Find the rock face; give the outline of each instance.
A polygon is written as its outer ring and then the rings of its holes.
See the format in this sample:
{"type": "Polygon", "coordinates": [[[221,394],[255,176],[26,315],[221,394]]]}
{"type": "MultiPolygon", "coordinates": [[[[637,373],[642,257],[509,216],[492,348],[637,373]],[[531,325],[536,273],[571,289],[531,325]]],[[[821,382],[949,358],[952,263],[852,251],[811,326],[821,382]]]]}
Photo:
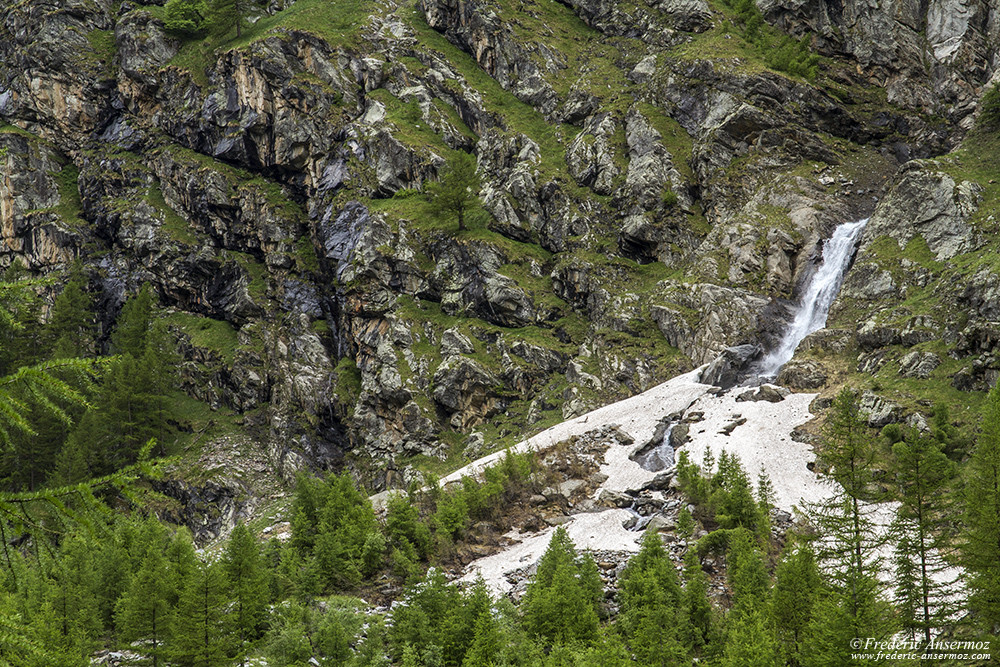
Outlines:
{"type": "Polygon", "coordinates": [[[906,164],[897,180],[865,228],[862,250],[868,248],[873,240],[882,237],[890,237],[899,244],[901,250],[918,236],[925,241],[937,260],[948,260],[959,254],[974,251],[979,244],[969,219],[978,206],[982,186],[969,181],[957,183],[946,173],[935,171],[932,164],[914,161],[906,164]]]}
{"type": "Polygon", "coordinates": [[[897,0],[881,3],[853,2],[834,3],[797,0],[766,0],[759,5],[767,18],[795,36],[810,31],[818,48],[826,54],[848,56],[857,61],[862,76],[879,77],[886,88],[889,102],[937,111],[957,122],[963,122],[974,111],[977,98],[976,89],[993,68],[990,44],[995,43],[1000,29],[993,17],[994,9],[986,0],[934,1],[923,3],[913,3],[897,0]]]}
{"type": "Polygon", "coordinates": [[[835,314],[839,335],[816,334],[782,376],[794,387],[819,388],[835,376],[821,358],[861,354],[848,365],[918,381],[943,374],[962,389],[984,388],[1000,371],[993,349],[1000,318],[1000,291],[994,266],[958,261],[990,243],[982,202],[991,192],[942,161],[906,161],[946,150],[964,135],[993,66],[997,29],[983,0],[910,4],[760,2],[767,21],[830,56],[814,82],[769,69],[760,53],[741,63],[713,51],[724,19],[703,0],[676,0],[634,5],[595,0],[511,6],[449,0],[423,0],[418,7],[390,0],[365,19],[338,29],[274,6],[239,45],[206,50],[165,32],[158,9],[139,3],[25,0],[0,9],[0,270],[17,263],[58,280],[77,259],[93,274],[105,332],[127,296],[148,281],[168,312],[226,323],[239,343],[226,354],[175,326],[184,354],[182,388],[213,407],[233,410],[282,475],[304,466],[365,469],[373,486],[397,483],[415,454],[447,457],[458,442],[476,453],[498,446],[543,421],[577,414],[646,388],[736,347],[712,380],[728,384],[754,348],[778,337],[823,239],[844,219],[872,218],[835,314]],[[479,184],[464,232],[430,206],[425,184],[438,178],[459,150],[475,154],[479,184]],[[922,294],[956,308],[931,313],[894,302],[922,294]],[[944,359],[965,359],[957,374],[944,359]],[[949,352],[928,348],[940,337],[949,352]]]}

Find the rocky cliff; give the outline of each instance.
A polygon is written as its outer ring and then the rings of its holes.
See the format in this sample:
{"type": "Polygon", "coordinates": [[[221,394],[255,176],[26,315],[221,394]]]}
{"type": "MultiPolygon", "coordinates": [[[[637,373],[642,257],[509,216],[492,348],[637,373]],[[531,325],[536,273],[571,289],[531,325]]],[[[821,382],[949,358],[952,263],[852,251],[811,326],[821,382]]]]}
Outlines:
{"type": "Polygon", "coordinates": [[[127,294],[149,281],[185,341],[185,389],[214,407],[233,411],[277,469],[352,464],[379,486],[405,482],[432,457],[453,463],[609,401],[643,390],[734,345],[772,341],[823,239],[843,220],[873,216],[832,328],[815,335],[786,372],[785,382],[805,388],[830,387],[863,373],[887,390],[901,420],[942,383],[960,393],[995,382],[1000,365],[991,352],[1000,311],[995,258],[992,172],[971,148],[944,158],[973,126],[978,101],[994,71],[999,23],[986,1],[915,3],[760,1],[764,38],[747,38],[736,10],[719,1],[679,0],[647,3],[535,0],[426,0],[413,4],[298,0],[258,16],[245,36],[182,40],[163,30],[163,7],[151,2],[25,0],[0,7],[0,267],[20,260],[36,273],[57,273],[81,258],[101,299],[106,332],[127,294]],[[460,150],[475,154],[483,189],[468,231],[432,214],[423,189],[460,150]],[[812,73],[778,71],[759,40],[818,53],[812,73]],[[199,327],[221,327],[234,342],[228,352],[190,333],[199,327]]]}

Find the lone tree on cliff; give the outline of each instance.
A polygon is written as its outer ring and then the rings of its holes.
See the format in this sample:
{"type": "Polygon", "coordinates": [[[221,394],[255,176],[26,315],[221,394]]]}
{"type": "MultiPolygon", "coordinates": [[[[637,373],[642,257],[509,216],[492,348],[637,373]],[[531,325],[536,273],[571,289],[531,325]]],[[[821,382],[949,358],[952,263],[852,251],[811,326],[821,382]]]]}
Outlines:
{"type": "Polygon", "coordinates": [[[260,9],[266,4],[260,0],[209,0],[209,22],[212,32],[223,35],[228,33],[235,24],[237,38],[241,38],[243,28],[247,18],[254,9],[260,9]]]}
{"type": "Polygon", "coordinates": [[[439,181],[429,183],[427,189],[434,214],[440,217],[453,216],[457,217],[459,230],[466,230],[465,217],[477,201],[481,183],[479,176],[476,172],[476,162],[472,155],[465,153],[458,153],[443,170],[439,181]]]}

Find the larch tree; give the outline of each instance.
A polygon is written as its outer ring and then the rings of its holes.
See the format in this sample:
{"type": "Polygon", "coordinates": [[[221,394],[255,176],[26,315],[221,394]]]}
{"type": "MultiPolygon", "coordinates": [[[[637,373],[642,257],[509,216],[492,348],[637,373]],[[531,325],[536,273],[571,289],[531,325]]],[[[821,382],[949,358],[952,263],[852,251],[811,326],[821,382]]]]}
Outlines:
{"type": "Polygon", "coordinates": [[[673,562],[663,547],[659,534],[654,531],[647,531],[643,538],[640,551],[632,557],[617,581],[620,610],[617,624],[640,665],[671,665],[683,662],[689,652],[685,644],[690,635],[687,617],[683,610],[683,595],[673,562]]]}
{"type": "Polygon", "coordinates": [[[790,542],[785,551],[776,569],[774,585],[772,591],[772,611],[780,652],[785,663],[794,667],[801,664],[800,652],[806,637],[805,631],[812,617],[813,609],[822,589],[822,581],[815,557],[809,545],[790,542]]]}
{"type": "Polygon", "coordinates": [[[883,569],[881,550],[887,539],[885,533],[875,515],[878,510],[876,503],[886,498],[877,481],[876,452],[865,421],[859,410],[855,393],[846,387],[835,398],[828,414],[820,458],[829,468],[828,474],[836,484],[831,497],[808,506],[809,519],[818,529],[819,536],[814,545],[818,562],[830,587],[850,620],[851,635],[884,638],[892,632],[892,616],[886,612],[882,596],[885,586],[879,576],[883,569]]]}
{"type": "Polygon", "coordinates": [[[241,666],[246,664],[246,657],[249,643],[260,636],[266,615],[267,604],[270,596],[269,584],[263,562],[259,545],[244,524],[240,522],[233,528],[222,562],[222,566],[230,586],[229,594],[233,601],[233,607],[230,612],[231,626],[238,641],[237,657],[241,666]]]}
{"type": "Polygon", "coordinates": [[[428,183],[427,190],[430,196],[431,209],[438,217],[453,216],[457,221],[459,230],[466,230],[466,220],[469,212],[477,202],[481,182],[476,170],[476,162],[474,157],[466,153],[458,152],[443,170],[439,181],[428,183]]]}
{"type": "Polygon", "coordinates": [[[227,594],[228,584],[223,568],[217,564],[199,560],[193,572],[185,577],[173,621],[170,656],[172,663],[184,667],[214,667],[227,662],[230,635],[227,630],[225,609],[229,606],[230,600],[227,594]]]}
{"type": "Polygon", "coordinates": [[[554,532],[547,549],[539,561],[535,577],[528,586],[521,605],[525,627],[529,634],[539,638],[551,645],[578,642],[587,642],[595,638],[599,625],[597,609],[600,596],[600,589],[595,591],[592,579],[565,530],[560,526],[554,532]]]}
{"type": "Polygon", "coordinates": [[[171,569],[158,544],[152,543],[146,550],[139,569],[133,576],[128,588],[117,604],[116,623],[120,637],[125,641],[143,640],[150,642],[148,652],[155,667],[161,664],[164,653],[164,642],[168,640],[173,623],[173,609],[169,603],[170,597],[176,595],[171,569]]]}
{"type": "Polygon", "coordinates": [[[969,577],[970,596],[969,605],[977,621],[987,634],[1000,634],[1000,384],[990,391],[984,410],[980,434],[965,469],[964,482],[965,527],[962,544],[962,558],[969,577]]]}
{"type": "Polygon", "coordinates": [[[944,453],[936,440],[912,432],[893,446],[894,468],[900,503],[893,529],[896,540],[897,590],[901,624],[904,630],[922,635],[925,642],[930,642],[933,631],[946,623],[951,611],[948,600],[957,580],[945,558],[950,551],[951,502],[947,487],[954,476],[954,466],[944,453]]]}

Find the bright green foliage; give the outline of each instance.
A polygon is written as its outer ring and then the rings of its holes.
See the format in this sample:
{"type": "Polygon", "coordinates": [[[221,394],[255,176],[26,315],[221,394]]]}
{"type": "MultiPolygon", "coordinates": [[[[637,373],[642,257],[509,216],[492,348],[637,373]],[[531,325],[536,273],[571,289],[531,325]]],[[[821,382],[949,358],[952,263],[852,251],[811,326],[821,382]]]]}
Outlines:
{"type": "Polygon", "coordinates": [[[770,68],[810,80],[815,79],[818,72],[819,56],[810,52],[808,35],[797,41],[782,33],[772,37],[765,28],[765,22],[754,0],[724,0],[725,4],[736,11],[736,20],[743,38],[763,55],[770,68]]]}
{"type": "Polygon", "coordinates": [[[540,560],[534,580],[529,584],[521,605],[525,628],[529,634],[537,637],[551,645],[578,642],[589,643],[596,635],[598,624],[598,605],[601,595],[600,581],[592,579],[597,570],[585,565],[585,559],[579,558],[572,542],[563,528],[559,527],[555,531],[546,552],[540,560]]]}
{"type": "Polygon", "coordinates": [[[725,667],[736,667],[742,665],[778,665],[778,646],[769,612],[769,579],[763,561],[763,555],[750,532],[742,528],[733,532],[727,557],[727,574],[733,597],[733,605],[727,617],[725,645],[722,662],[725,667]]]}
{"type": "Polygon", "coordinates": [[[287,667],[305,665],[313,653],[311,643],[307,633],[307,625],[305,621],[306,610],[300,605],[293,603],[278,608],[272,616],[272,629],[268,636],[269,640],[265,651],[268,658],[268,664],[277,667],[287,667]]]}
{"type": "Polygon", "coordinates": [[[259,546],[244,524],[240,522],[233,528],[222,562],[222,567],[230,586],[228,593],[233,600],[231,612],[233,634],[238,644],[237,653],[240,664],[244,666],[249,642],[259,637],[264,627],[267,604],[270,596],[269,583],[263,563],[259,546]]]}
{"type": "Polygon", "coordinates": [[[893,529],[897,539],[897,600],[901,602],[899,614],[903,630],[922,634],[925,641],[930,641],[933,630],[942,626],[951,614],[946,601],[954,583],[945,574],[949,567],[942,557],[948,547],[947,534],[952,518],[947,487],[954,475],[954,466],[942,451],[937,441],[910,432],[905,439],[893,446],[894,470],[900,493],[900,504],[893,529]]]}
{"type": "Polygon", "coordinates": [[[497,663],[505,645],[504,638],[499,622],[495,619],[492,613],[478,615],[474,628],[473,640],[466,653],[462,663],[462,667],[487,667],[497,663]]]}
{"type": "Polygon", "coordinates": [[[786,664],[795,665],[801,664],[800,654],[803,642],[808,641],[805,631],[812,617],[813,609],[821,590],[821,577],[812,550],[807,544],[801,545],[790,543],[776,569],[774,585],[772,591],[772,613],[782,658],[786,664]]]}
{"type": "Polygon", "coordinates": [[[158,544],[152,543],[145,551],[140,567],[133,577],[127,590],[117,603],[116,622],[121,638],[126,641],[143,640],[150,642],[146,652],[152,659],[154,667],[160,664],[164,651],[163,643],[170,637],[169,632],[173,623],[173,611],[168,600],[175,594],[173,573],[158,544]]]}
{"type": "MultiPolygon", "coordinates": [[[[411,646],[420,654],[426,653],[431,647],[436,647],[437,652],[442,652],[449,639],[448,632],[450,628],[449,620],[454,613],[462,607],[462,599],[458,590],[447,583],[442,572],[435,568],[430,568],[424,580],[409,588],[405,598],[406,604],[399,607],[394,611],[390,637],[395,651],[399,657],[404,646],[411,646]]],[[[469,630],[474,630],[474,624],[469,630]]]]}
{"type": "Polygon", "coordinates": [[[439,217],[453,217],[457,220],[459,230],[466,230],[466,216],[478,200],[478,194],[481,187],[480,179],[476,171],[476,163],[473,156],[460,152],[455,155],[444,169],[439,181],[427,183],[426,189],[430,197],[431,210],[439,217]]]}
{"type": "Polygon", "coordinates": [[[442,645],[444,664],[459,666],[464,663],[466,654],[475,640],[477,627],[484,624],[495,629],[495,623],[492,616],[492,600],[485,583],[480,576],[469,591],[463,595],[461,603],[446,620],[442,645]]]}
{"type": "Polygon", "coordinates": [[[208,13],[208,7],[205,0],[168,0],[164,7],[164,27],[169,31],[184,37],[196,37],[202,35],[206,28],[206,17],[208,13]]]}
{"type": "Polygon", "coordinates": [[[727,556],[727,572],[729,585],[733,595],[734,602],[732,613],[749,613],[766,606],[769,594],[769,579],[763,561],[762,555],[750,532],[745,529],[739,529],[733,532],[727,556]]]}
{"type": "Polygon", "coordinates": [[[691,636],[687,617],[683,610],[682,593],[675,568],[671,559],[664,549],[658,533],[650,531],[644,535],[640,551],[631,559],[618,580],[620,607],[618,625],[629,647],[640,665],[669,665],[681,663],[686,657],[688,652],[684,644],[691,636]]]}
{"type": "Polygon", "coordinates": [[[863,418],[859,413],[855,393],[845,388],[835,398],[828,416],[821,458],[830,468],[829,474],[839,485],[831,497],[809,507],[810,520],[817,526],[820,537],[816,543],[816,552],[827,581],[837,597],[833,604],[848,613],[856,636],[883,638],[892,632],[892,616],[886,613],[881,602],[884,585],[879,577],[884,568],[878,551],[887,538],[873,517],[875,507],[871,503],[884,498],[875,478],[877,468],[875,448],[863,418]]]}
{"type": "Polygon", "coordinates": [[[228,582],[220,565],[198,561],[193,572],[185,577],[174,620],[170,654],[172,664],[184,667],[212,667],[225,663],[231,636],[227,632],[225,611],[228,606],[227,588],[228,582]]]}
{"type": "Polygon", "coordinates": [[[995,131],[1000,128],[1000,86],[993,84],[984,94],[980,101],[979,108],[979,116],[977,122],[978,127],[991,131],[995,131]]]}
{"type": "Polygon", "coordinates": [[[87,282],[86,277],[78,266],[72,273],[62,292],[55,298],[49,323],[45,330],[46,337],[53,350],[52,358],[69,358],[87,356],[93,352],[94,336],[94,319],[93,298],[86,292],[87,282]]]}
{"type": "Polygon", "coordinates": [[[418,510],[407,497],[400,494],[392,494],[387,502],[386,525],[386,532],[393,546],[401,549],[409,555],[421,559],[426,559],[431,539],[430,531],[426,524],[421,522],[418,510]]]}
{"type": "Polygon", "coordinates": [[[969,574],[970,606],[979,625],[989,634],[1000,633],[1000,386],[995,386],[990,392],[984,411],[981,432],[966,467],[964,495],[965,505],[965,528],[962,550],[963,563],[969,574]]]}
{"type": "Polygon", "coordinates": [[[46,643],[34,633],[34,627],[24,622],[23,618],[16,612],[12,597],[0,587],[0,667],[44,667],[57,664],[58,657],[53,655],[46,643]]]}
{"type": "Polygon", "coordinates": [[[762,610],[756,609],[751,613],[732,616],[727,627],[726,640],[722,658],[719,663],[721,667],[776,667],[780,664],[777,644],[774,637],[773,627],[768,623],[768,615],[762,610]]]}
{"type": "Polygon", "coordinates": [[[316,570],[327,585],[342,589],[356,585],[364,577],[370,576],[382,566],[386,544],[370,502],[359,490],[348,473],[330,476],[326,481],[299,475],[292,507],[292,543],[303,556],[311,556],[316,570]]]}
{"type": "Polygon", "coordinates": [[[677,528],[676,528],[678,536],[684,539],[689,539],[694,535],[695,529],[694,521],[691,513],[687,505],[684,505],[678,513],[677,528]]]}
{"type": "Polygon", "coordinates": [[[708,579],[702,567],[695,549],[689,549],[684,555],[684,578],[683,607],[687,617],[690,635],[686,643],[696,650],[700,649],[708,641],[713,629],[713,615],[711,606],[708,600],[708,579]]]}
{"type": "Polygon", "coordinates": [[[719,455],[718,471],[712,479],[713,492],[710,501],[715,508],[717,521],[724,528],[733,528],[742,527],[755,532],[764,525],[760,506],[754,497],[749,478],[738,457],[724,451],[719,455]]]}
{"type": "Polygon", "coordinates": [[[847,607],[850,603],[849,599],[833,594],[821,596],[814,605],[811,619],[806,628],[804,635],[807,639],[801,644],[801,664],[807,667],[845,667],[866,664],[857,660],[852,660],[851,639],[872,635],[858,634],[853,614],[847,607]]]}

